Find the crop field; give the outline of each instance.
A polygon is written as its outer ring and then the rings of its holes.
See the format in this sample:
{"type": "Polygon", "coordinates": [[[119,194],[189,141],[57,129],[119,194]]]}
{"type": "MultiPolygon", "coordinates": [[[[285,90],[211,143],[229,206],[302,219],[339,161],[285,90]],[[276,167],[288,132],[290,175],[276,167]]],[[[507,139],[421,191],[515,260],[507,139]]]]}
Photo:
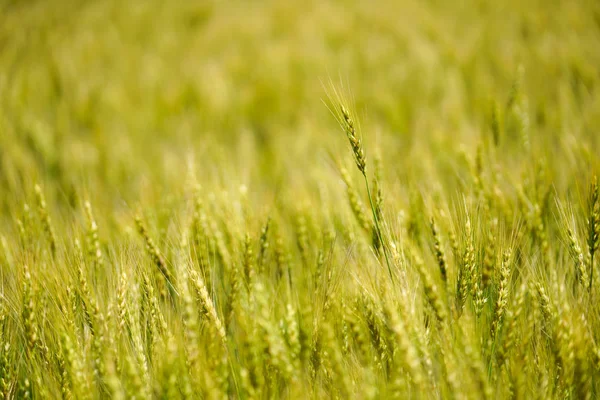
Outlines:
{"type": "Polygon", "coordinates": [[[600,6],[598,0],[329,1],[0,0],[0,399],[594,399],[600,397],[600,6]]]}

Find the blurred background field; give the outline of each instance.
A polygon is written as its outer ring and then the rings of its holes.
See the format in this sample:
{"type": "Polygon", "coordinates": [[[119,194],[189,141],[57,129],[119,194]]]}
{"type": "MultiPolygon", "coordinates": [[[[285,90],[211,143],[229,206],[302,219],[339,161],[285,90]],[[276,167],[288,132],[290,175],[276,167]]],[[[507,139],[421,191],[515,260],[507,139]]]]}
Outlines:
{"type": "Polygon", "coordinates": [[[6,398],[133,398],[227,398],[596,398],[600,382],[598,246],[600,207],[594,177],[600,170],[600,4],[597,0],[419,1],[158,1],[0,0],[0,394],[6,398]],[[364,181],[354,162],[347,136],[333,114],[340,114],[336,91],[357,123],[368,166],[364,181]],[[364,183],[369,182],[373,197],[367,197],[364,183]]]}
{"type": "MultiPolygon", "coordinates": [[[[327,153],[344,145],[335,123],[324,104],[330,80],[351,90],[369,149],[382,148],[389,176],[426,185],[425,175],[449,172],[448,162],[461,150],[473,155],[476,145],[490,141],[492,107],[504,115],[516,84],[519,88],[515,114],[524,113],[533,155],[580,165],[576,175],[585,174],[589,160],[572,157],[572,150],[585,143],[590,155],[598,150],[600,35],[600,8],[595,1],[543,2],[430,1],[186,2],[136,1],[126,2],[20,1],[3,3],[0,22],[1,63],[0,86],[2,187],[19,196],[33,180],[52,183],[52,196],[76,197],[74,190],[82,184],[97,197],[136,199],[143,190],[172,192],[192,159],[205,181],[217,181],[225,175],[253,188],[273,184],[270,179],[287,180],[286,188],[296,191],[327,173],[327,153]]],[[[531,154],[523,150],[517,127],[509,122],[499,141],[500,150],[515,167],[531,154]]],[[[8,197],[3,195],[2,204],[6,211],[8,197]]]]}

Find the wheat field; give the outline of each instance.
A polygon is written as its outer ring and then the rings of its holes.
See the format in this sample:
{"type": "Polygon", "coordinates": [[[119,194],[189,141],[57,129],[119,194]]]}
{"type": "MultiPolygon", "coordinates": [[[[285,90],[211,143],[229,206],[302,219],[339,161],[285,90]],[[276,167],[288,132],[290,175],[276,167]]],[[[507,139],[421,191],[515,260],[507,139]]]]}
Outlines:
{"type": "Polygon", "coordinates": [[[0,0],[0,399],[592,399],[600,397],[600,84],[600,3],[593,0],[551,1],[327,0],[288,1],[0,0]]]}

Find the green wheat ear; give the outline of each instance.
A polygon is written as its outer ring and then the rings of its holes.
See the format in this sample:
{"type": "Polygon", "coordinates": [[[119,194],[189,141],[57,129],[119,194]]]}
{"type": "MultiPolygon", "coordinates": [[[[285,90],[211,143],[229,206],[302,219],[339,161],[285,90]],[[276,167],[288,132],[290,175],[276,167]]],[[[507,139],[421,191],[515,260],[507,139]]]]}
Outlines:
{"type": "Polygon", "coordinates": [[[350,112],[348,107],[344,105],[345,99],[335,88],[332,83],[331,88],[332,93],[329,97],[330,102],[333,103],[329,109],[336,119],[348,138],[352,151],[354,160],[358,170],[362,174],[372,214],[373,221],[375,229],[373,244],[377,253],[379,246],[383,247],[383,252],[389,276],[393,282],[394,278],[390,260],[388,244],[385,239],[382,231],[380,218],[381,212],[381,202],[372,195],[367,174],[367,163],[364,148],[358,132],[357,124],[350,112]]]}
{"type": "Polygon", "coordinates": [[[366,177],[366,159],[364,150],[362,144],[361,140],[357,137],[357,131],[353,120],[349,112],[346,107],[341,103],[339,107],[342,118],[342,126],[347,136],[352,149],[353,154],[355,162],[359,171],[366,177]]]}
{"type": "Polygon", "coordinates": [[[41,187],[37,183],[34,188],[36,196],[38,208],[38,212],[42,223],[43,229],[47,237],[52,255],[56,254],[57,247],[57,243],[56,236],[52,223],[51,218],[48,211],[45,197],[41,187]]]}

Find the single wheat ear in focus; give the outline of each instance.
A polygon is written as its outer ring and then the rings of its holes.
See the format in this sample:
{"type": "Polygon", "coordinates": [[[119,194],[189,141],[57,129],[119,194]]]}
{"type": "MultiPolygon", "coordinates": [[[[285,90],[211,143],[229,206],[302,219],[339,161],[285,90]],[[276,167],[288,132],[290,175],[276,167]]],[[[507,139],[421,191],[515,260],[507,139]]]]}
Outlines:
{"type": "Polygon", "coordinates": [[[362,174],[366,176],[366,159],[364,150],[362,144],[361,140],[357,137],[357,131],[353,120],[348,110],[344,105],[340,104],[340,111],[342,118],[340,122],[347,136],[353,152],[354,157],[357,167],[362,174]]]}
{"type": "Polygon", "coordinates": [[[390,261],[388,245],[384,238],[380,222],[381,208],[379,203],[375,201],[371,193],[366,167],[366,158],[364,148],[361,139],[359,139],[357,125],[348,108],[343,104],[344,98],[333,88],[333,96],[330,96],[330,102],[335,103],[330,110],[340,125],[347,137],[351,146],[354,160],[358,169],[363,176],[371,210],[375,229],[374,234],[373,246],[377,254],[382,247],[390,279],[394,280],[390,261]]]}

